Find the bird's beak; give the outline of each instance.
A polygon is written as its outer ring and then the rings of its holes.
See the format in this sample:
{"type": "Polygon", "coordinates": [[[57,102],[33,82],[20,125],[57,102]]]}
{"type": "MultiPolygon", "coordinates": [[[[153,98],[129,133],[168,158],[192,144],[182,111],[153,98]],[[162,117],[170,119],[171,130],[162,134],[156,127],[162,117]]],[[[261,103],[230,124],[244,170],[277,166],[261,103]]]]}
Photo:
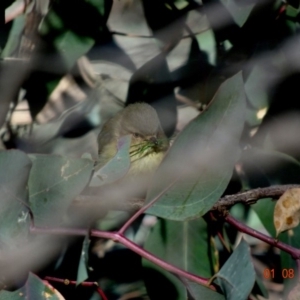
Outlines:
{"type": "Polygon", "coordinates": [[[153,144],[153,148],[157,150],[155,151],[166,151],[168,149],[169,145],[169,142],[168,144],[167,139],[158,139],[154,136],[151,137],[147,140],[153,144]]]}
{"type": "Polygon", "coordinates": [[[156,146],[158,146],[158,141],[156,137],[153,136],[149,138],[150,143],[151,142],[156,146]]]}

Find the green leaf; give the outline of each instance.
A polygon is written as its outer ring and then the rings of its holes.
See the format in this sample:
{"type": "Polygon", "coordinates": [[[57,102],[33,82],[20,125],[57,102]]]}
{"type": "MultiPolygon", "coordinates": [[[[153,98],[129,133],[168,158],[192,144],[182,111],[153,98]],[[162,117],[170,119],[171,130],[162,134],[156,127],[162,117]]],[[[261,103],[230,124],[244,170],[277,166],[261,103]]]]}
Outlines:
{"type": "Polygon", "coordinates": [[[221,1],[226,7],[232,16],[234,20],[238,26],[242,27],[247,20],[251,12],[255,5],[256,4],[251,4],[251,3],[247,5],[245,4],[237,4],[237,1],[233,0],[221,0],[221,1]]]}
{"type": "Polygon", "coordinates": [[[121,137],[118,142],[118,150],[115,156],[107,163],[101,168],[97,171],[94,174],[89,185],[92,187],[99,186],[111,183],[125,176],[128,171],[130,167],[130,160],[129,151],[131,142],[131,138],[128,134],[127,136],[121,137]]]}
{"type": "Polygon", "coordinates": [[[18,50],[17,49],[20,43],[21,38],[24,30],[25,21],[25,17],[26,16],[22,15],[13,20],[13,24],[11,29],[9,33],[8,39],[4,48],[2,52],[1,53],[1,58],[4,58],[13,55],[13,53],[18,50]]]}
{"type": "Polygon", "coordinates": [[[83,37],[79,36],[73,32],[71,31],[66,31],[65,33],[57,37],[54,41],[54,43],[55,47],[61,51],[61,54],[68,69],[72,67],[77,59],[83,55],[89,50],[91,49],[94,44],[94,40],[92,38],[88,37],[83,37]]]}
{"type": "Polygon", "coordinates": [[[247,121],[250,126],[256,126],[261,123],[264,116],[263,112],[264,108],[267,112],[268,104],[268,94],[266,90],[266,83],[268,79],[272,76],[271,71],[265,70],[267,69],[260,66],[256,65],[251,71],[245,83],[245,90],[248,101],[252,104],[249,106],[253,107],[247,109],[247,121]],[[259,110],[261,110],[259,115],[258,112],[259,110]]]}
{"type": "Polygon", "coordinates": [[[30,273],[25,285],[21,288],[15,291],[11,292],[3,290],[0,293],[0,300],[20,300],[24,299],[29,300],[63,300],[62,296],[48,284],[47,285],[39,278],[35,274],[30,273]]]}
{"type": "Polygon", "coordinates": [[[186,286],[189,292],[193,298],[195,300],[201,300],[205,299],[214,300],[225,300],[225,299],[224,295],[222,295],[204,286],[191,281],[187,281],[186,286]]]}
{"type": "Polygon", "coordinates": [[[274,225],[273,219],[273,215],[274,209],[276,202],[274,201],[270,198],[264,198],[266,199],[261,199],[251,206],[251,207],[257,214],[260,220],[264,226],[271,236],[275,238],[276,234],[276,231],[274,225]]]}
{"type": "Polygon", "coordinates": [[[59,222],[67,210],[74,197],[78,195],[86,186],[90,178],[92,172],[93,164],[90,160],[82,159],[78,159],[58,156],[42,155],[37,154],[35,155],[30,155],[33,165],[31,170],[28,184],[29,194],[29,203],[34,216],[35,225],[40,226],[47,226],[55,224],[55,222],[59,222]]]}
{"type": "Polygon", "coordinates": [[[83,282],[88,278],[88,273],[87,269],[88,263],[88,257],[90,241],[89,237],[88,236],[84,239],[83,243],[82,250],[79,262],[79,265],[77,273],[77,278],[76,280],[78,285],[83,282]]]}
{"type": "Polygon", "coordinates": [[[172,264],[182,269],[204,277],[211,277],[212,275],[211,271],[212,269],[210,257],[209,253],[210,249],[208,241],[207,224],[202,218],[196,220],[179,222],[166,220],[159,220],[153,229],[148,238],[145,245],[145,249],[167,262],[172,264]]]}
{"type": "MultiPolygon", "coordinates": [[[[203,276],[210,277],[211,273],[210,247],[207,242],[208,238],[207,233],[207,224],[202,218],[192,221],[178,222],[166,220],[159,220],[150,234],[145,244],[145,249],[163,260],[187,271],[203,276]]],[[[176,299],[185,299],[186,293],[185,282],[184,284],[175,277],[165,270],[148,261],[148,260],[143,259],[143,266],[150,268],[148,272],[152,274],[149,280],[151,283],[147,283],[148,292],[156,293],[157,288],[162,282],[167,281],[163,285],[165,289],[169,288],[172,292],[172,287],[177,290],[178,296],[176,299]]],[[[155,298],[156,294],[154,295],[150,294],[155,298]]]]}
{"type": "Polygon", "coordinates": [[[239,153],[239,139],[244,125],[245,105],[245,97],[241,73],[240,72],[223,83],[217,92],[210,106],[187,126],[178,136],[160,166],[154,178],[153,183],[147,195],[147,203],[172,183],[176,183],[154,205],[147,210],[147,213],[174,220],[186,220],[195,217],[204,215],[216,202],[225,190],[232,175],[233,168],[239,153]]]}
{"type": "Polygon", "coordinates": [[[8,151],[0,151],[0,200],[1,198],[0,207],[0,245],[1,250],[13,247],[20,247],[27,235],[29,226],[28,203],[26,186],[31,165],[31,163],[26,154],[20,151],[14,150],[8,151]]]}
{"type": "Polygon", "coordinates": [[[223,266],[216,276],[217,283],[221,288],[225,295],[227,300],[244,300],[248,299],[248,297],[253,287],[255,280],[256,275],[254,269],[251,259],[250,250],[248,244],[242,239],[238,246],[223,266]]]}

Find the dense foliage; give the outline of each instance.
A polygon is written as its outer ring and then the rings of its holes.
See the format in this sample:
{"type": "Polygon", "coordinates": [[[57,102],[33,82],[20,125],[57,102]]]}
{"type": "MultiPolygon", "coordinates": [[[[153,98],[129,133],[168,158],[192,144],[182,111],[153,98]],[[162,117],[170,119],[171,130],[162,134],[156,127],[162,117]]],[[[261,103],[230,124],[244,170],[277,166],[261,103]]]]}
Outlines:
{"type": "Polygon", "coordinates": [[[116,1],[106,0],[1,0],[2,9],[0,35],[0,124],[1,128],[0,175],[0,299],[217,299],[237,300],[250,299],[299,299],[300,248],[299,207],[300,156],[298,82],[300,78],[299,1],[186,0],[131,0],[116,1]],[[105,181],[92,178],[94,162],[97,158],[97,135],[103,123],[123,107],[135,102],[147,102],[157,110],[162,126],[172,145],[156,173],[144,201],[113,203],[100,195],[86,196],[84,191],[115,181],[125,174],[129,164],[128,149],[130,141],[125,138],[120,145],[117,156],[100,171],[105,181]],[[273,214],[276,201],[288,189],[290,194],[280,202],[280,209],[289,208],[286,213],[277,208],[276,220],[288,224],[278,229],[273,223],[273,214]]]}

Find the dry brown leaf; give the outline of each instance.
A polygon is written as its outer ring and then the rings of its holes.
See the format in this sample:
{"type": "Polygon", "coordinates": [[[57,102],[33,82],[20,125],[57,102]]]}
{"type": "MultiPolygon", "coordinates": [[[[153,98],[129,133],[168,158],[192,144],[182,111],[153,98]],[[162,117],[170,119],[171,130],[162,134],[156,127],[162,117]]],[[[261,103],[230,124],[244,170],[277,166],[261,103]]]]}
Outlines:
{"type": "Polygon", "coordinates": [[[58,290],[55,289],[49,282],[45,281],[43,281],[45,285],[49,288],[49,291],[46,291],[46,289],[43,293],[43,297],[45,297],[42,299],[49,299],[54,295],[60,300],[65,300],[65,299],[58,290]]]}
{"type": "Polygon", "coordinates": [[[280,197],[275,206],[274,213],[274,223],[276,230],[276,237],[282,232],[294,228],[299,224],[300,214],[300,188],[294,188],[288,190],[280,197]]]}

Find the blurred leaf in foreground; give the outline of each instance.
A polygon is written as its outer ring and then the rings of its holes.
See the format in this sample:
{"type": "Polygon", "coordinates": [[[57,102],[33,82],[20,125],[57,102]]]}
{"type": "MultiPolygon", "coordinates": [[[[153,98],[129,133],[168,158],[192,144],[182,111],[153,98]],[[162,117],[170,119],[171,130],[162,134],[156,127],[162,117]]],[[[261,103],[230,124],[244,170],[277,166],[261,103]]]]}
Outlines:
{"type": "Polygon", "coordinates": [[[27,235],[29,225],[28,202],[26,186],[31,165],[31,162],[25,153],[15,150],[8,151],[0,151],[0,196],[1,200],[0,205],[0,248],[3,250],[14,246],[19,248],[19,245],[27,235]]]}
{"type": "Polygon", "coordinates": [[[121,137],[118,142],[118,150],[115,156],[111,160],[98,170],[94,174],[89,185],[90,187],[99,186],[111,183],[125,176],[129,169],[130,165],[130,159],[129,152],[131,141],[130,135],[126,135],[128,136],[121,137]]]}
{"type": "Polygon", "coordinates": [[[210,248],[207,242],[208,238],[207,225],[203,218],[200,218],[196,220],[180,222],[165,220],[159,220],[147,240],[145,247],[148,251],[154,254],[165,261],[175,265],[178,267],[190,272],[206,277],[212,277],[211,269],[212,270],[210,258],[210,248]]]}
{"type": "Polygon", "coordinates": [[[93,164],[90,160],[82,159],[77,159],[52,155],[30,155],[33,165],[31,170],[28,184],[29,194],[29,203],[34,216],[35,225],[42,226],[57,224],[66,212],[73,199],[85,188],[90,178],[93,166],[93,164]]]}
{"type": "Polygon", "coordinates": [[[225,190],[232,175],[232,172],[239,153],[239,140],[244,125],[245,109],[245,97],[242,76],[240,72],[223,83],[214,97],[211,104],[208,109],[191,122],[178,136],[161,164],[155,177],[152,186],[147,195],[148,203],[152,199],[170,184],[175,182],[175,185],[166,193],[151,207],[147,211],[147,213],[174,220],[186,220],[198,216],[204,215],[214,204],[219,198],[225,190]]]}
{"type": "Polygon", "coordinates": [[[44,282],[34,274],[30,273],[28,279],[23,287],[15,291],[11,292],[3,290],[0,293],[0,300],[18,300],[22,299],[35,300],[39,299],[40,300],[64,300],[63,296],[55,289],[49,284],[44,282]]]}

